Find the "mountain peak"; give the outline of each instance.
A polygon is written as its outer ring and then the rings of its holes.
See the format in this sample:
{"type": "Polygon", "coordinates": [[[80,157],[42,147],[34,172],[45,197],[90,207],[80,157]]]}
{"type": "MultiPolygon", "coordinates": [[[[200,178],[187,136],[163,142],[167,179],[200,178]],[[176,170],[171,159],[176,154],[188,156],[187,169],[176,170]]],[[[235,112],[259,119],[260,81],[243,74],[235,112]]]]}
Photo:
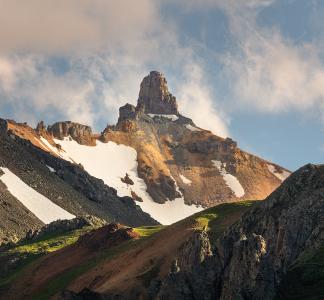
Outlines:
{"type": "Polygon", "coordinates": [[[143,109],[145,113],[160,114],[178,114],[178,107],[176,99],[168,90],[167,81],[162,73],[155,71],[151,71],[149,75],[144,78],[141,83],[137,107],[143,109]]]}

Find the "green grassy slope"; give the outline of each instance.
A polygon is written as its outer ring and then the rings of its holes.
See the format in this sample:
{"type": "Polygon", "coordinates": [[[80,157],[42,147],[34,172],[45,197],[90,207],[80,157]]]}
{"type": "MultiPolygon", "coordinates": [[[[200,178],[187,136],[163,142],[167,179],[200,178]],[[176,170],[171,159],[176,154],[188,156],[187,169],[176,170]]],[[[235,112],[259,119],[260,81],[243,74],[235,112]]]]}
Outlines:
{"type": "Polygon", "coordinates": [[[57,235],[58,234],[54,234],[45,236],[39,240],[35,241],[27,241],[20,243],[15,246],[0,252],[0,289],[4,287],[18,277],[24,267],[28,265],[34,261],[38,258],[48,253],[56,251],[61,249],[76,242],[80,236],[94,229],[94,228],[89,226],[84,228],[57,235]]]}
{"type": "MultiPolygon", "coordinates": [[[[60,291],[64,290],[74,279],[99,265],[103,262],[111,259],[135,247],[140,246],[142,242],[147,242],[154,237],[158,238],[157,233],[170,226],[144,226],[133,229],[140,235],[140,239],[126,241],[117,246],[97,252],[95,256],[79,265],[59,275],[46,286],[40,290],[34,295],[33,299],[48,299],[60,291]]],[[[70,232],[63,235],[52,236],[48,236],[39,241],[22,244],[0,254],[0,258],[12,255],[22,258],[16,269],[9,274],[7,274],[0,279],[0,289],[13,282],[20,277],[26,276],[24,273],[25,267],[33,263],[37,266],[37,258],[47,253],[56,251],[76,242],[79,237],[94,228],[83,228],[83,229],[70,232]]],[[[203,229],[207,230],[212,240],[216,240],[224,231],[224,230],[234,222],[257,201],[246,201],[242,202],[222,204],[205,210],[176,223],[189,222],[182,228],[191,228],[199,230],[203,229]]]]}

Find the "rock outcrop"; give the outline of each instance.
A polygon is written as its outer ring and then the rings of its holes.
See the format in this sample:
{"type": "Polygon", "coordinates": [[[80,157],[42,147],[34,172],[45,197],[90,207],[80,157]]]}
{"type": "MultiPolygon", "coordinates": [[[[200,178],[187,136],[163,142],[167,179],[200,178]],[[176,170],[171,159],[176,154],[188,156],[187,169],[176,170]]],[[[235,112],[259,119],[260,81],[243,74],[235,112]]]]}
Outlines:
{"type": "Polygon", "coordinates": [[[98,248],[107,248],[112,247],[121,243],[128,240],[139,238],[139,234],[137,233],[131,228],[115,223],[111,223],[104,226],[95,231],[86,234],[80,237],[77,243],[78,246],[84,247],[91,248],[98,251],[98,248]]]}
{"type": "Polygon", "coordinates": [[[6,135],[8,130],[8,124],[6,120],[2,119],[0,119],[0,135],[6,135]]]}
{"type": "Polygon", "coordinates": [[[36,130],[37,133],[42,136],[47,133],[46,127],[44,121],[40,121],[37,125],[35,130],[36,130]]]}
{"type": "Polygon", "coordinates": [[[51,134],[56,138],[61,140],[69,136],[80,144],[85,145],[95,145],[95,139],[92,133],[92,131],[91,127],[77,123],[67,121],[65,122],[59,122],[55,123],[47,128],[47,131],[51,134]]]}
{"type": "Polygon", "coordinates": [[[149,75],[144,78],[141,84],[140,89],[137,107],[139,109],[143,109],[145,113],[158,114],[178,114],[178,106],[175,97],[169,92],[166,79],[162,73],[156,71],[152,71],[149,75]]]}
{"type": "Polygon", "coordinates": [[[39,240],[49,235],[58,235],[66,233],[74,230],[81,229],[85,227],[92,227],[93,229],[101,227],[107,224],[105,220],[89,215],[85,215],[87,216],[77,217],[70,220],[60,220],[54,221],[46,225],[40,229],[35,231],[31,230],[26,235],[25,241],[33,240],[34,241],[39,240]]]}

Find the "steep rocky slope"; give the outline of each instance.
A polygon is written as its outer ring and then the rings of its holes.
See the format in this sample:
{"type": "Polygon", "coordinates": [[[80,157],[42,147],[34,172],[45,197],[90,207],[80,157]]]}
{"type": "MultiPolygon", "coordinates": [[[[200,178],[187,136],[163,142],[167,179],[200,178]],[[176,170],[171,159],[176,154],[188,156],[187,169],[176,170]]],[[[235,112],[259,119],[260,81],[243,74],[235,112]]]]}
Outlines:
{"type": "Polygon", "coordinates": [[[101,179],[108,185],[116,189],[119,196],[128,196],[133,198],[144,211],[163,224],[170,224],[203,209],[220,203],[265,198],[291,173],[285,169],[239,149],[236,142],[229,138],[222,138],[207,130],[197,127],[192,120],[180,114],[176,98],[169,92],[166,79],[161,73],[153,71],[142,80],[137,106],[127,104],[121,108],[117,125],[109,125],[99,134],[93,133],[90,127],[71,122],[59,122],[47,127],[41,122],[34,131],[26,125],[9,122],[9,128],[11,133],[29,140],[35,145],[55,156],[83,166],[91,175],[101,179]],[[122,179],[127,177],[132,181],[126,182],[122,179]],[[113,166],[108,174],[108,166],[113,166]]]}
{"type": "Polygon", "coordinates": [[[48,212],[46,208],[40,213],[38,202],[42,205],[46,201],[55,205],[62,210],[75,216],[94,215],[109,221],[118,221],[133,226],[156,224],[158,223],[141,210],[130,197],[119,197],[114,189],[107,186],[100,180],[91,176],[80,166],[69,162],[47,152],[37,145],[33,145],[29,140],[35,137],[35,131],[23,124],[20,125],[25,135],[24,139],[14,134],[10,127],[13,122],[9,123],[9,132],[7,122],[1,119],[0,126],[0,214],[1,218],[0,225],[0,244],[22,239],[30,229],[35,230],[45,225],[40,215],[53,213],[52,208],[48,212]],[[34,205],[35,210],[30,208],[34,205]],[[30,205],[28,210],[28,200],[30,205]]]}
{"type": "MultiPolygon", "coordinates": [[[[307,165],[296,172],[279,188],[262,203],[249,211],[235,224],[213,245],[213,255],[209,257],[201,264],[194,264],[192,273],[180,272],[172,279],[164,281],[158,297],[165,299],[206,299],[214,298],[219,299],[274,299],[285,295],[284,283],[291,269],[305,261],[305,257],[321,253],[324,243],[324,165],[319,166],[307,165]],[[197,280],[202,284],[198,289],[197,280]]],[[[303,291],[302,284],[306,287],[313,284],[313,289],[302,299],[321,299],[319,292],[323,277],[317,272],[324,272],[321,264],[313,265],[314,276],[307,282],[300,281],[295,283],[303,291]]]]}

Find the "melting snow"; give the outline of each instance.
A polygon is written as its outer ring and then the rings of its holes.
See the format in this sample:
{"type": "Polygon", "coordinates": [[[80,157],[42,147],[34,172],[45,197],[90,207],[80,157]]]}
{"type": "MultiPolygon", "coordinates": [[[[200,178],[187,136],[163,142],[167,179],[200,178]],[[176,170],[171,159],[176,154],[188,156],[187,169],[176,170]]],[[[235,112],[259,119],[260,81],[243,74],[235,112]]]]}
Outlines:
{"type": "Polygon", "coordinates": [[[184,184],[191,185],[192,181],[185,177],[185,176],[181,174],[179,175],[184,184]]]}
{"type": "Polygon", "coordinates": [[[220,173],[223,177],[228,187],[232,188],[231,189],[234,193],[236,197],[240,197],[244,196],[245,192],[244,189],[236,177],[228,173],[227,172],[225,168],[226,164],[222,163],[221,161],[213,160],[212,161],[212,162],[216,168],[220,171],[220,173]]]}
{"type": "Polygon", "coordinates": [[[268,170],[280,180],[283,181],[287,178],[288,178],[291,173],[287,171],[284,170],[283,169],[281,173],[276,171],[278,170],[275,167],[275,166],[268,164],[267,167],[268,165],[268,170]]]}
{"type": "Polygon", "coordinates": [[[83,166],[91,175],[101,179],[108,185],[116,189],[119,196],[131,196],[131,191],[135,192],[138,196],[142,198],[144,202],[137,202],[143,211],[147,212],[156,220],[165,225],[173,223],[197,212],[202,210],[203,208],[192,205],[186,205],[183,198],[178,198],[172,201],[167,201],[163,204],[155,203],[147,192],[147,188],[144,180],[138,177],[137,168],[137,153],[134,148],[123,145],[119,145],[113,142],[104,143],[97,141],[97,146],[87,146],[78,144],[76,141],[65,140],[63,141],[55,140],[56,143],[60,143],[66,154],[70,157],[77,163],[81,163],[83,166]],[[126,172],[135,184],[133,185],[128,185],[122,182],[121,178],[125,178],[126,172]]]}
{"type": "Polygon", "coordinates": [[[62,219],[73,219],[75,216],[71,214],[57,205],[47,198],[30,187],[8,169],[6,168],[1,168],[5,175],[0,176],[0,180],[7,186],[9,192],[15,197],[39,219],[46,224],[48,224],[56,220],[62,219]]]}
{"type": "Polygon", "coordinates": [[[188,130],[193,131],[202,131],[202,130],[189,124],[186,124],[185,126],[188,130]]]}
{"type": "Polygon", "coordinates": [[[169,114],[147,114],[152,118],[156,117],[154,116],[161,117],[174,121],[178,120],[178,116],[169,114]]]}

